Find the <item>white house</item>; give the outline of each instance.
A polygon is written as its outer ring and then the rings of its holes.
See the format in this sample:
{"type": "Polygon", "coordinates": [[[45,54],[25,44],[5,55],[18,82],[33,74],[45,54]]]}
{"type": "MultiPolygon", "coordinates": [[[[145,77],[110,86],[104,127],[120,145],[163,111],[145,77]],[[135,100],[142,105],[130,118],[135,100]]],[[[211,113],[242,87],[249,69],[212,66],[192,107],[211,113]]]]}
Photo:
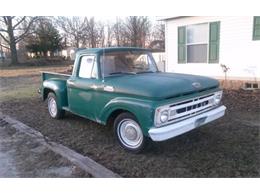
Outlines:
{"type": "Polygon", "coordinates": [[[165,31],[166,41],[165,45],[166,53],[166,71],[173,72],[184,73],[209,76],[217,78],[224,78],[224,73],[221,64],[222,64],[229,68],[227,72],[227,79],[237,80],[260,81],[260,16],[240,16],[236,17],[224,16],[218,16],[210,17],[206,16],[196,17],[186,17],[173,17],[164,19],[165,21],[165,31]]]}

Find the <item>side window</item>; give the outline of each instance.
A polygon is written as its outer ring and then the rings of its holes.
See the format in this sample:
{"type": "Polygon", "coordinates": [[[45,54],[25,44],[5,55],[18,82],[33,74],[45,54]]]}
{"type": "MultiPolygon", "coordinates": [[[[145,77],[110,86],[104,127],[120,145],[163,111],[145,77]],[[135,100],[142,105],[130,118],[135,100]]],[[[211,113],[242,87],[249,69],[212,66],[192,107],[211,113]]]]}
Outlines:
{"type": "Polygon", "coordinates": [[[81,57],[79,73],[78,76],[82,78],[97,78],[97,67],[95,59],[95,56],[84,56],[82,57],[81,57]]]}

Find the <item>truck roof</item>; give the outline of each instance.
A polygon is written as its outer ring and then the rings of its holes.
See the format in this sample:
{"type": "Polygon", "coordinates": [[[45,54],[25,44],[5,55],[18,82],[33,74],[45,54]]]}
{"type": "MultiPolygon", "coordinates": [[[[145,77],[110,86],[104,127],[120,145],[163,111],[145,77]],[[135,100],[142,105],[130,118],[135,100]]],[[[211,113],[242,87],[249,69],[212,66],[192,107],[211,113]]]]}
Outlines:
{"type": "Polygon", "coordinates": [[[152,51],[149,49],[134,47],[108,47],[106,48],[93,48],[83,49],[79,49],[77,52],[77,54],[84,54],[88,53],[95,54],[99,53],[99,54],[104,52],[108,52],[125,51],[152,51]]]}

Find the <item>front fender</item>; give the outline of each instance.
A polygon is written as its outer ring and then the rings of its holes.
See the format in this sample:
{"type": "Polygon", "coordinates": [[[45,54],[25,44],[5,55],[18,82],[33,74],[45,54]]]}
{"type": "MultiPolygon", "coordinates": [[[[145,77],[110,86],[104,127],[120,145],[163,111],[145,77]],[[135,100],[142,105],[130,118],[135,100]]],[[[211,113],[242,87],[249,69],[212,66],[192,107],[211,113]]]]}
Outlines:
{"type": "Polygon", "coordinates": [[[47,96],[46,92],[50,90],[54,92],[57,98],[57,104],[60,109],[64,106],[67,106],[68,104],[67,94],[67,90],[66,81],[62,80],[45,80],[43,83],[43,100],[46,94],[47,96]]]}
{"type": "Polygon", "coordinates": [[[119,98],[115,98],[108,102],[100,113],[100,118],[103,123],[106,123],[113,112],[117,110],[125,110],[133,114],[137,119],[143,131],[144,135],[148,135],[148,131],[149,129],[153,124],[154,112],[153,105],[151,101],[136,99],[137,98],[117,97],[119,98]]]}

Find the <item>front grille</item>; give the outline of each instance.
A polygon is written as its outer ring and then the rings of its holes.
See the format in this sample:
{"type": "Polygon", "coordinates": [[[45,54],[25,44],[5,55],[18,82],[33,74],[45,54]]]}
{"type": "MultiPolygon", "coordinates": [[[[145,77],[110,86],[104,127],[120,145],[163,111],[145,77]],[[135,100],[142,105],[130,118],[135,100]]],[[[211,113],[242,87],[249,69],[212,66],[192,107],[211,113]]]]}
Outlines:
{"type": "Polygon", "coordinates": [[[212,108],[213,106],[214,108],[214,94],[209,94],[211,95],[200,96],[202,97],[197,97],[193,99],[182,101],[184,102],[179,102],[175,104],[170,105],[169,121],[175,121],[182,120],[191,116],[202,112],[212,108]]]}

